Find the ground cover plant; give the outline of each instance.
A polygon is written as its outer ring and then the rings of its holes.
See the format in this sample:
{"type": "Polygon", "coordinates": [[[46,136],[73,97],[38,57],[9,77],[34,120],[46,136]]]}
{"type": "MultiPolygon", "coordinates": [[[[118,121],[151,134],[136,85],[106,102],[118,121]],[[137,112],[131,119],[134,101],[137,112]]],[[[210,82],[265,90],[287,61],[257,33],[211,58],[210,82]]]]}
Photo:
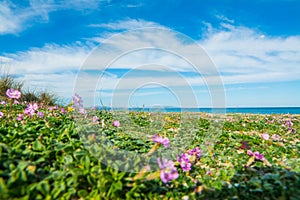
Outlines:
{"type": "Polygon", "coordinates": [[[20,101],[22,93],[14,88],[8,88],[0,104],[0,199],[300,199],[300,160],[299,155],[300,145],[299,141],[300,115],[213,114],[203,113],[156,113],[128,111],[110,111],[84,108],[80,96],[76,94],[69,106],[49,106],[42,103],[20,101]],[[121,158],[117,150],[137,153],[140,157],[121,158]],[[126,162],[117,162],[115,158],[126,160],[126,162]]]}

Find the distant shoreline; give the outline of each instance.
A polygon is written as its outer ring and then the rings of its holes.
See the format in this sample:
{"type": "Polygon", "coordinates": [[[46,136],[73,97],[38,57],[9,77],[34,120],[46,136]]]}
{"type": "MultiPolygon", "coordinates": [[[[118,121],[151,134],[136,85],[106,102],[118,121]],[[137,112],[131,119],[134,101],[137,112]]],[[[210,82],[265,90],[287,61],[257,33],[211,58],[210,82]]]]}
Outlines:
{"type": "Polygon", "coordinates": [[[140,108],[136,107],[132,108],[120,108],[100,107],[99,110],[120,111],[135,111],[156,112],[163,112],[167,113],[174,112],[194,112],[192,113],[202,112],[220,114],[238,113],[243,114],[300,114],[300,107],[239,107],[233,108],[235,107],[225,108],[180,108],[172,107],[150,108],[146,108],[148,107],[140,108]]]}

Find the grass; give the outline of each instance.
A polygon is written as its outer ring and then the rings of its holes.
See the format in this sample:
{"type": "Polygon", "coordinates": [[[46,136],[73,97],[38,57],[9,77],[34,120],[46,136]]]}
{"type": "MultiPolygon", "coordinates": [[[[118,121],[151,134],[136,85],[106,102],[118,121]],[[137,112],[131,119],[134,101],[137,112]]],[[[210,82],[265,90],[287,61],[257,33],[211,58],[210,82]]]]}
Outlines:
{"type": "Polygon", "coordinates": [[[11,88],[13,88],[18,90],[22,92],[22,96],[20,100],[23,102],[35,102],[42,103],[46,105],[52,106],[58,104],[60,104],[61,100],[58,96],[53,93],[46,91],[39,91],[32,89],[23,89],[24,83],[23,81],[17,81],[14,76],[5,71],[1,70],[0,75],[0,99],[1,101],[6,100],[8,99],[6,95],[6,91],[11,88]]]}

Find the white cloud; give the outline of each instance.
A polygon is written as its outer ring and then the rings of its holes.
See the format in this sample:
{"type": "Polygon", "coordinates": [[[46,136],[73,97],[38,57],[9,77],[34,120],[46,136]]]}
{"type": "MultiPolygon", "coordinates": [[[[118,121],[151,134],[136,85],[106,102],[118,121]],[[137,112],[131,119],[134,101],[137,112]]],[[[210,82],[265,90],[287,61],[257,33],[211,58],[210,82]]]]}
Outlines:
{"type": "Polygon", "coordinates": [[[88,45],[79,43],[74,45],[64,46],[49,44],[42,48],[33,48],[25,52],[19,52],[15,54],[6,54],[0,58],[8,69],[9,73],[16,75],[18,81],[24,81],[25,85],[25,88],[30,88],[40,90],[47,90],[55,92],[59,96],[63,98],[71,98],[74,88],[74,83],[76,79],[77,72],[82,64],[85,60],[92,47],[88,45]]]}
{"type": "Polygon", "coordinates": [[[99,5],[103,2],[95,0],[90,1],[76,0],[68,1],[66,0],[57,2],[52,0],[30,0],[28,6],[24,6],[22,7],[18,5],[14,4],[10,1],[4,1],[0,2],[0,34],[16,34],[24,30],[33,25],[34,22],[48,22],[49,18],[49,13],[60,10],[72,9],[80,11],[80,10],[91,9],[99,8],[99,5]]]}
{"type": "Polygon", "coordinates": [[[150,27],[160,27],[162,26],[154,22],[151,22],[140,19],[127,19],[125,20],[120,20],[115,22],[98,24],[93,24],[89,25],[92,27],[96,27],[103,28],[111,30],[119,30],[117,31],[124,30],[129,30],[141,28],[150,27]]]}
{"type": "Polygon", "coordinates": [[[230,19],[223,15],[216,15],[216,18],[224,22],[232,24],[234,23],[234,20],[230,19]]]}
{"type": "Polygon", "coordinates": [[[118,34],[115,35],[106,40],[102,40],[100,47],[92,52],[87,64],[85,67],[92,69],[97,69],[108,66],[111,68],[135,68],[144,65],[157,65],[168,66],[171,70],[178,71],[196,71],[192,65],[200,66],[199,67],[202,74],[208,74],[215,70],[212,63],[204,50],[196,42],[184,35],[161,26],[160,27],[150,28],[143,28],[118,34]],[[105,63],[103,66],[99,66],[99,63],[105,63]]]}
{"type": "Polygon", "coordinates": [[[271,82],[277,82],[291,80],[300,80],[300,36],[278,37],[270,36],[246,27],[235,26],[231,23],[226,25],[227,18],[220,29],[214,29],[210,24],[206,23],[209,28],[205,38],[199,41],[194,41],[178,33],[152,22],[148,22],[141,20],[132,20],[118,21],[113,23],[98,25],[109,30],[126,30],[132,28],[141,28],[135,31],[115,35],[106,40],[101,40],[101,45],[93,50],[94,46],[89,43],[81,43],[65,46],[49,44],[42,48],[33,48],[28,51],[14,54],[4,54],[1,59],[6,61],[11,67],[10,73],[25,75],[21,78],[33,85],[53,88],[65,97],[69,97],[75,86],[87,93],[82,95],[89,95],[99,89],[113,90],[117,85],[119,90],[132,89],[146,82],[162,83],[167,86],[175,88],[185,85],[200,86],[207,84],[220,84],[220,77],[216,75],[217,70],[222,74],[221,79],[225,84],[271,82]],[[76,70],[100,70],[108,67],[112,69],[135,69],[142,70],[151,69],[157,72],[148,76],[126,76],[121,78],[118,74],[108,73],[99,80],[99,74],[85,72],[75,85],[76,70]],[[176,77],[176,72],[197,72],[187,61],[200,66],[201,75],[205,76],[206,80],[196,76],[176,77]],[[210,61],[206,54],[206,51],[215,64],[217,68],[210,61]],[[157,28],[142,28],[149,25],[155,25],[157,28]],[[165,71],[174,72],[171,76],[164,74],[165,71]],[[201,50],[200,44],[205,50],[201,50]]]}
{"type": "Polygon", "coordinates": [[[20,29],[21,23],[21,19],[15,16],[10,6],[7,2],[0,2],[0,34],[13,33],[18,32],[21,28],[20,29]]]}
{"type": "Polygon", "coordinates": [[[53,73],[41,74],[26,74],[16,79],[16,80],[20,81],[24,81],[25,80],[24,84],[24,88],[33,90],[42,91],[46,90],[47,91],[53,92],[57,95],[62,98],[70,98],[73,94],[74,86],[74,82],[76,77],[76,73],[66,72],[65,73],[57,74],[53,73]]]}
{"type": "Polygon", "coordinates": [[[71,45],[67,46],[63,46],[57,45],[49,44],[42,48],[33,48],[25,52],[21,52],[14,54],[5,54],[6,60],[10,60],[9,65],[12,66],[10,72],[16,74],[21,73],[19,74],[34,73],[38,74],[45,73],[62,72],[67,71],[78,70],[84,61],[90,51],[91,47],[80,44],[71,45]]]}
{"type": "Polygon", "coordinates": [[[300,36],[278,37],[280,36],[268,36],[246,27],[237,27],[230,25],[224,30],[212,30],[209,35],[208,33],[205,39],[200,42],[206,50],[218,68],[220,72],[227,73],[233,73],[232,77],[224,77],[225,83],[240,82],[257,82],[272,81],[299,80],[300,68],[300,36]],[[226,79],[231,80],[230,82],[226,82],[226,79]]]}

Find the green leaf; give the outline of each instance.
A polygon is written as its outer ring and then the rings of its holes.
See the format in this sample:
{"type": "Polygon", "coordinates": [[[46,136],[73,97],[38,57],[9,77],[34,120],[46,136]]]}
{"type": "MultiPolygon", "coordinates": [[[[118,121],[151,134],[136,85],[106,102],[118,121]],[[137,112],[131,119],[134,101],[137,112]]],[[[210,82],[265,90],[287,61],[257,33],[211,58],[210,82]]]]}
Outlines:
{"type": "Polygon", "coordinates": [[[89,170],[90,166],[90,160],[88,156],[85,156],[83,160],[85,169],[88,170],[89,170]]]}
{"type": "Polygon", "coordinates": [[[54,188],[51,192],[51,194],[53,198],[54,199],[58,199],[59,196],[61,192],[60,188],[56,187],[54,187],[54,188]]]}
{"type": "Polygon", "coordinates": [[[8,180],[8,186],[9,186],[18,180],[20,176],[20,171],[17,169],[13,170],[10,174],[10,178],[8,180]]]}
{"type": "Polygon", "coordinates": [[[1,176],[0,179],[0,199],[3,198],[3,199],[7,198],[7,192],[8,192],[5,182],[1,176]]]}
{"type": "Polygon", "coordinates": [[[36,139],[32,146],[32,149],[36,151],[41,151],[45,150],[45,148],[43,144],[37,139],[36,139]]]}
{"type": "Polygon", "coordinates": [[[52,176],[54,180],[58,180],[62,178],[64,178],[62,177],[66,174],[64,172],[60,171],[54,171],[52,174],[52,176]]]}
{"type": "Polygon", "coordinates": [[[50,186],[48,182],[49,181],[43,181],[39,183],[37,187],[37,188],[42,194],[46,196],[46,195],[50,194],[50,186]]]}
{"type": "Polygon", "coordinates": [[[90,185],[95,185],[97,182],[95,178],[91,175],[87,175],[87,179],[90,185]]]}
{"type": "Polygon", "coordinates": [[[25,182],[27,181],[27,175],[25,171],[21,170],[20,171],[20,179],[25,182]]]}
{"type": "Polygon", "coordinates": [[[79,197],[83,198],[87,196],[88,194],[88,192],[86,190],[82,189],[77,192],[77,193],[79,197]]]}
{"type": "Polygon", "coordinates": [[[70,155],[68,155],[64,157],[64,161],[66,165],[71,164],[73,161],[73,157],[70,155]]]}
{"type": "Polygon", "coordinates": [[[82,157],[88,154],[87,153],[87,152],[83,150],[76,150],[73,154],[75,158],[75,159],[80,160],[81,158],[82,157]]]}
{"type": "Polygon", "coordinates": [[[122,190],[123,186],[122,182],[120,181],[116,181],[118,182],[113,183],[113,188],[114,186],[115,190],[122,190]]]}

